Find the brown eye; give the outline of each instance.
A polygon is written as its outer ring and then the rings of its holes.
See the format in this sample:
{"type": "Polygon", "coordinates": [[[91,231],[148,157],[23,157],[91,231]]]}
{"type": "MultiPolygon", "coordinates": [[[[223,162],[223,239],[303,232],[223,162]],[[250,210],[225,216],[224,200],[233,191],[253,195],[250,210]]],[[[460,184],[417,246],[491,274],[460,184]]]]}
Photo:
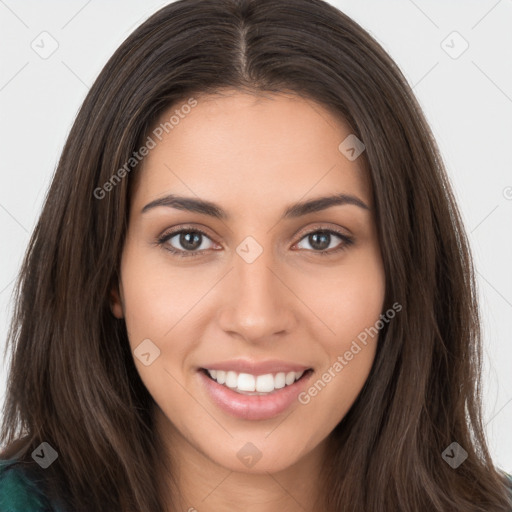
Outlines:
{"type": "Polygon", "coordinates": [[[333,230],[320,229],[311,232],[305,235],[301,240],[306,240],[309,245],[310,245],[311,249],[305,249],[312,251],[321,255],[332,254],[344,249],[353,244],[353,239],[339,232],[333,230]],[[342,241],[337,243],[336,242],[336,238],[342,241]]]}
{"type": "Polygon", "coordinates": [[[194,256],[202,254],[202,252],[210,248],[207,243],[205,244],[206,239],[211,240],[205,233],[197,229],[182,229],[180,230],[165,234],[158,239],[158,243],[164,247],[167,250],[179,256],[194,256]]]}

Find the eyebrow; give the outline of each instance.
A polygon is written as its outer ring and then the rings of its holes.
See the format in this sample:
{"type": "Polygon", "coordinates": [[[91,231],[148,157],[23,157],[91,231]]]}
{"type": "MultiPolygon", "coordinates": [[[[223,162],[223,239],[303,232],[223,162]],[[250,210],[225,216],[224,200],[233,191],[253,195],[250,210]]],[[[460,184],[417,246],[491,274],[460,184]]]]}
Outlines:
{"type": "MultiPolygon", "coordinates": [[[[157,207],[170,207],[180,210],[199,213],[223,220],[229,220],[231,216],[218,205],[212,202],[200,199],[170,194],[152,201],[142,208],[141,214],[145,213],[157,207]]],[[[354,195],[346,194],[337,194],[329,196],[322,197],[303,202],[299,202],[289,206],[285,209],[281,219],[289,219],[296,218],[335,206],[340,205],[353,205],[365,210],[370,210],[366,203],[354,195]]]]}

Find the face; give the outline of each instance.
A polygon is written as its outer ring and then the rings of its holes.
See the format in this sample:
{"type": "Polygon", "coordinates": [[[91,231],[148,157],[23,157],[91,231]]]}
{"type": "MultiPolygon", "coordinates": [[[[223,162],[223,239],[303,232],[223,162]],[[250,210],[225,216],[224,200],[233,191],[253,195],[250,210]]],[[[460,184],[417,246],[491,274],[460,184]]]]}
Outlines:
{"type": "MultiPolygon", "coordinates": [[[[143,382],[158,405],[155,412],[162,433],[212,463],[231,470],[258,473],[285,470],[316,452],[351,407],[367,378],[375,355],[377,337],[356,349],[353,342],[380,319],[385,291],[384,273],[372,211],[371,190],[361,158],[349,159],[338,147],[351,133],[349,128],[320,105],[290,94],[259,97],[234,91],[226,94],[197,97],[194,108],[181,108],[179,122],[151,134],[155,144],[136,171],[126,243],[123,249],[119,288],[113,292],[113,315],[125,319],[135,363],[143,382]],[[308,209],[303,204],[335,195],[343,198],[338,202],[312,203],[308,209]]],[[[164,124],[181,105],[174,106],[160,118],[164,124]]]]}

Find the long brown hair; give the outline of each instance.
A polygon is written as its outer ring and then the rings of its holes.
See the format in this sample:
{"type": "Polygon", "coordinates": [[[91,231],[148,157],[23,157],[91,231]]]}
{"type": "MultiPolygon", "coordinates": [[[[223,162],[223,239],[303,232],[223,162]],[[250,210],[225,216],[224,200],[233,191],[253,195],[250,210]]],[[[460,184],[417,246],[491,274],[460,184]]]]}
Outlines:
{"type": "Polygon", "coordinates": [[[160,483],[164,450],[154,433],[151,411],[154,403],[136,371],[123,320],[114,319],[109,306],[109,291],[116,282],[127,225],[130,191],[136,163],[113,182],[112,177],[131,159],[160,114],[174,104],[227,88],[254,92],[291,91],[324,105],[343,120],[367,147],[363,154],[373,188],[377,227],[386,276],[385,310],[398,301],[403,311],[381,331],[373,368],[356,402],[329,437],[330,455],[324,466],[323,511],[487,511],[503,512],[511,509],[504,478],[494,466],[487,449],[481,417],[480,390],[481,345],[473,268],[467,240],[436,143],[408,83],[392,59],[368,33],[343,13],[321,0],[180,0],[161,9],[132,33],[109,60],[87,95],[66,142],[39,220],[30,241],[15,290],[15,308],[8,341],[12,354],[0,441],[5,445],[2,458],[16,457],[47,486],[48,494],[69,510],[164,512],[160,483]],[[48,442],[59,454],[58,461],[43,471],[31,460],[31,452],[42,442],[48,442]],[[468,453],[468,458],[455,470],[443,460],[442,452],[455,441],[468,453]]]}

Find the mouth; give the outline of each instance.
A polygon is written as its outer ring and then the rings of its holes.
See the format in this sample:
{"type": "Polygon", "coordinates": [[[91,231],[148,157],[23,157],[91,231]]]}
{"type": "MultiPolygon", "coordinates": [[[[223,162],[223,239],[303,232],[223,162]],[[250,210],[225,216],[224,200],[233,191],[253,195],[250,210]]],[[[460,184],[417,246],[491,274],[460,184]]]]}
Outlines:
{"type": "Polygon", "coordinates": [[[297,371],[281,372],[258,375],[233,371],[202,368],[199,370],[204,373],[208,378],[221,385],[239,394],[250,396],[266,396],[272,394],[281,389],[291,386],[301,379],[306,378],[314,371],[311,367],[305,370],[297,371]]]}
{"type": "Polygon", "coordinates": [[[278,416],[293,407],[302,407],[299,403],[298,397],[305,389],[314,372],[312,368],[302,367],[285,368],[290,371],[277,371],[284,368],[275,367],[270,371],[262,367],[253,369],[253,373],[248,373],[247,370],[238,372],[232,369],[222,369],[223,365],[215,365],[217,368],[199,368],[197,374],[200,378],[201,385],[207,399],[224,413],[242,420],[269,420],[278,416]]]}

